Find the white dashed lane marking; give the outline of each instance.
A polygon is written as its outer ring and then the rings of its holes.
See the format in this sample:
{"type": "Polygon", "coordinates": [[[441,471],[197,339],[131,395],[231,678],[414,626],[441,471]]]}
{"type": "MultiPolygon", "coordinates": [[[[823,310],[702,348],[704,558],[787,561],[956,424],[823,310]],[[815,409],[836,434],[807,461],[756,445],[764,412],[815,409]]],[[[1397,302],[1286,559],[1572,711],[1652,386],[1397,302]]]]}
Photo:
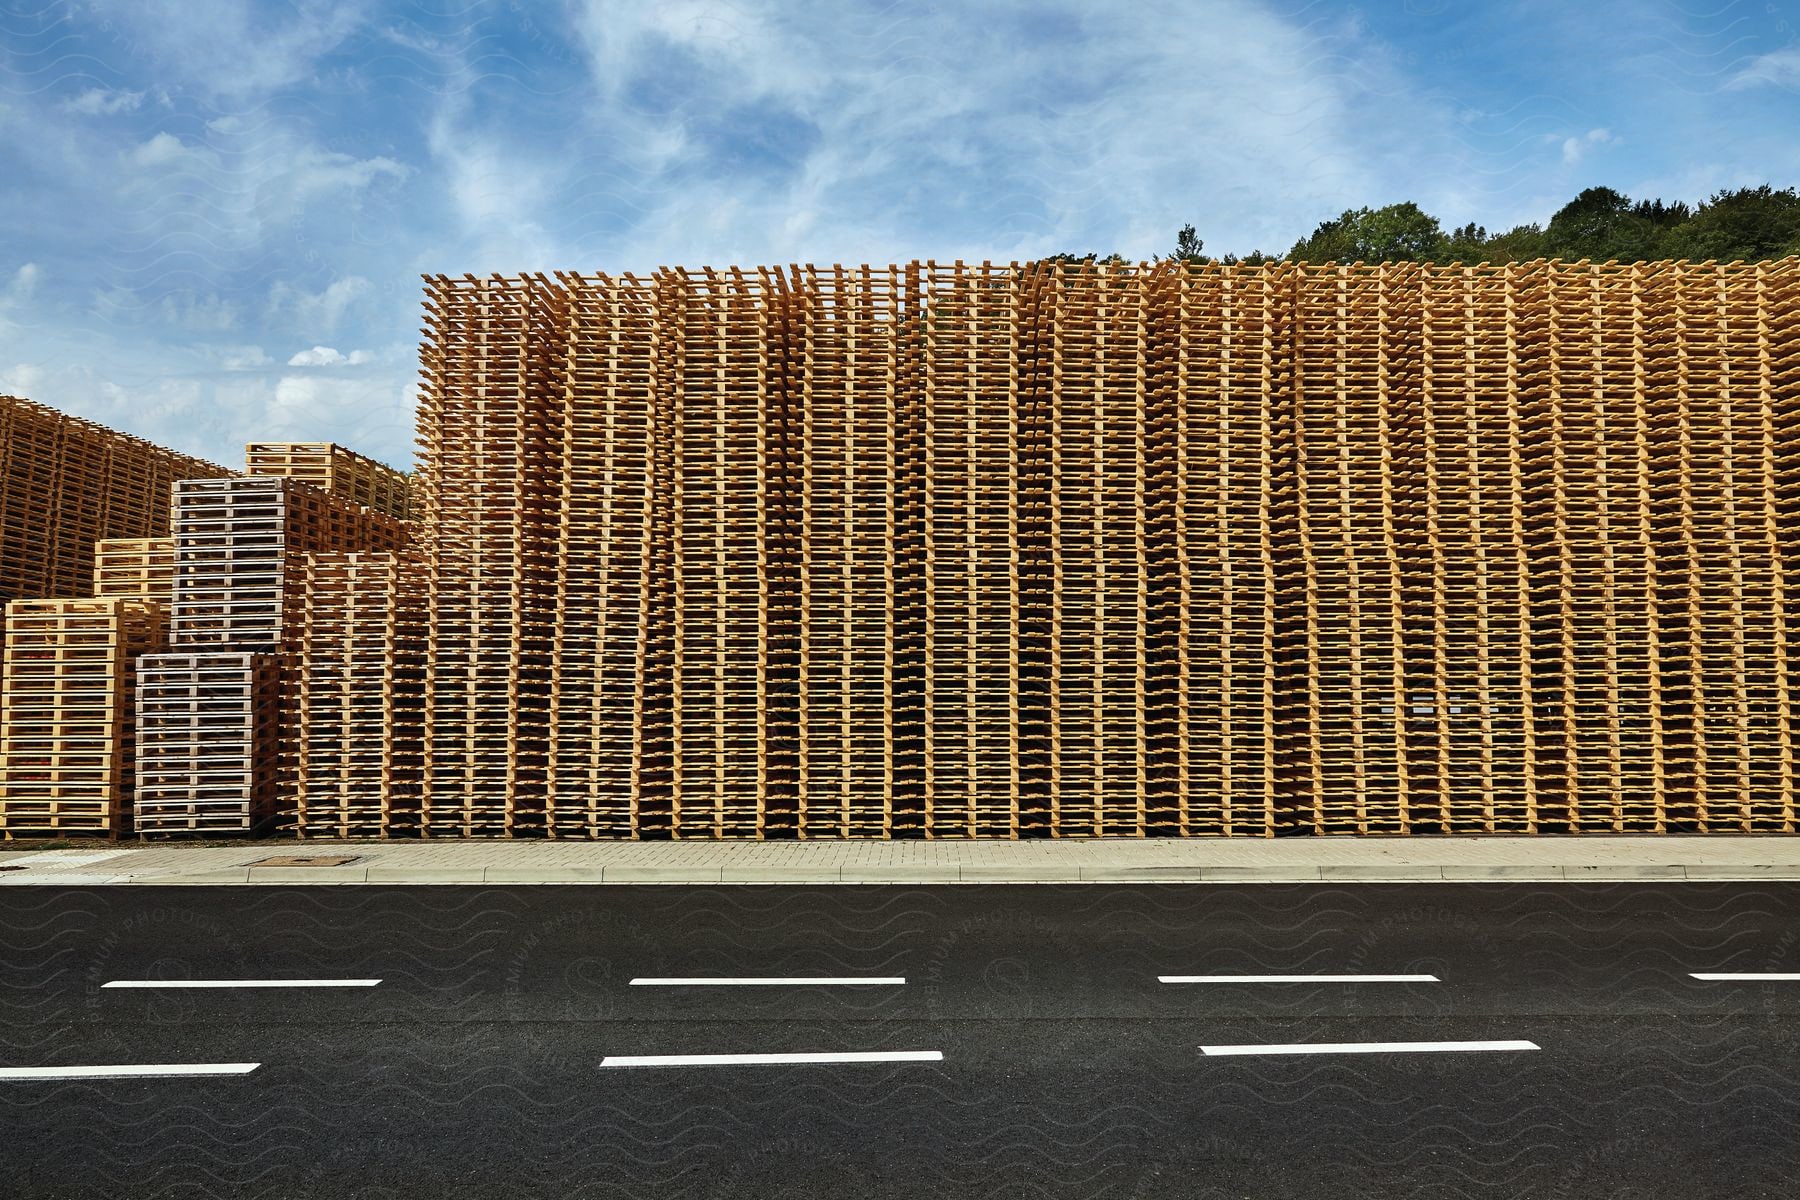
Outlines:
{"type": "Polygon", "coordinates": [[[1477,1052],[1488,1051],[1534,1051],[1541,1048],[1529,1041],[1512,1040],[1508,1041],[1432,1041],[1410,1042],[1318,1043],[1202,1046],[1200,1051],[1207,1056],[1236,1056],[1338,1054],[1477,1052]]]}
{"type": "Polygon", "coordinates": [[[887,1062],[933,1062],[943,1060],[940,1051],[885,1051],[881,1052],[787,1053],[690,1055],[610,1056],[602,1059],[601,1066],[606,1068],[809,1064],[878,1063],[887,1062]]]}
{"type": "Polygon", "coordinates": [[[905,977],[641,977],[630,980],[631,986],[846,986],[905,985],[905,977]]]}
{"type": "Polygon", "coordinates": [[[105,983],[101,987],[112,989],[224,989],[257,988],[349,988],[372,987],[381,983],[381,979],[241,979],[237,980],[118,980],[105,983]]]}
{"type": "Polygon", "coordinates": [[[258,1069],[261,1063],[228,1063],[224,1064],[127,1064],[51,1067],[22,1067],[0,1068],[0,1080],[16,1080],[20,1081],[160,1077],[225,1076],[245,1075],[258,1069]]]}
{"type": "Polygon", "coordinates": [[[1311,974],[1305,975],[1159,975],[1159,981],[1166,984],[1187,984],[1306,983],[1406,983],[1441,982],[1437,976],[1429,974],[1311,974]]]}

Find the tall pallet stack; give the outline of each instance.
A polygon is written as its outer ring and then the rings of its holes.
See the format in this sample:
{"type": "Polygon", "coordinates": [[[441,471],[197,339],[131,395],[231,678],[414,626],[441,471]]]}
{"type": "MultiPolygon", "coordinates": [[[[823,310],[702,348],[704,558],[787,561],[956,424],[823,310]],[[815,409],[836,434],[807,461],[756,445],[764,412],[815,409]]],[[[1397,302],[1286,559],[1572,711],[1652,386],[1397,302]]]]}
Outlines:
{"type": "Polygon", "coordinates": [[[425,622],[420,564],[407,554],[322,553],[305,555],[297,570],[304,603],[293,640],[296,667],[292,684],[286,770],[293,827],[304,836],[387,836],[416,833],[420,820],[425,622]]]}
{"type": "Polygon", "coordinates": [[[669,343],[656,340],[652,319],[664,294],[654,283],[627,277],[619,280],[567,280],[566,386],[549,413],[547,436],[556,448],[552,470],[555,523],[550,549],[555,593],[547,599],[554,620],[549,677],[545,825],[559,837],[623,837],[670,826],[674,712],[672,694],[666,689],[675,651],[671,613],[652,599],[673,589],[673,486],[668,467],[679,452],[669,414],[657,402],[659,381],[674,360],[669,343]],[[661,748],[648,755],[620,755],[615,748],[643,743],[661,748]]]}
{"type": "Polygon", "coordinates": [[[792,609],[795,701],[792,719],[795,824],[808,837],[878,837],[923,826],[924,777],[914,769],[923,727],[916,719],[924,675],[911,667],[901,631],[924,624],[923,596],[896,567],[907,538],[922,536],[921,494],[902,485],[910,477],[906,457],[918,426],[918,404],[898,387],[902,347],[890,333],[905,317],[909,282],[897,269],[808,270],[793,293],[795,375],[791,432],[799,461],[791,479],[798,593],[792,609]]]}
{"type": "Polygon", "coordinates": [[[786,389],[793,323],[782,281],[770,276],[708,273],[680,278],[679,318],[670,333],[681,340],[675,385],[685,401],[675,413],[674,511],[676,624],[673,826],[715,836],[752,836],[777,830],[790,836],[797,830],[797,683],[793,669],[798,649],[795,529],[793,405],[786,389]]]}
{"type": "Polygon", "coordinates": [[[6,607],[5,683],[0,698],[0,838],[87,835],[115,837],[129,828],[133,793],[134,725],[132,698],[138,658],[166,644],[165,613],[157,603],[117,598],[13,600],[6,607]]]}
{"type": "Polygon", "coordinates": [[[1172,295],[1155,306],[1171,333],[1161,342],[1160,410],[1170,411],[1174,446],[1159,472],[1159,512],[1166,514],[1156,558],[1163,588],[1173,596],[1176,636],[1156,650],[1157,668],[1175,667],[1175,725],[1157,752],[1176,779],[1178,827],[1157,832],[1267,836],[1289,818],[1284,799],[1293,793],[1309,752],[1295,729],[1295,709],[1302,701],[1293,670],[1307,608],[1305,592],[1294,586],[1294,426],[1287,398],[1293,391],[1290,350],[1294,338],[1290,277],[1274,270],[1226,269],[1175,274],[1172,295]]]}
{"type": "Polygon", "coordinates": [[[176,479],[227,476],[225,468],[168,450],[20,398],[0,395],[0,601],[49,597],[81,597],[91,594],[94,543],[102,539],[159,537],[168,533],[168,489],[176,479]]]}
{"type": "Polygon", "coordinates": [[[408,541],[405,522],[344,501],[307,483],[283,477],[245,477],[225,480],[182,480],[174,488],[175,567],[168,653],[146,657],[140,665],[137,831],[147,834],[251,831],[269,822],[282,789],[279,774],[283,654],[297,651],[300,625],[295,565],[305,553],[344,550],[399,550],[408,541]]]}
{"type": "Polygon", "coordinates": [[[1293,269],[1296,316],[1292,428],[1295,441],[1295,514],[1305,610],[1307,776],[1295,782],[1315,826],[1369,833],[1405,831],[1417,782],[1410,773],[1415,749],[1409,738],[1434,693],[1421,694],[1408,670],[1421,567],[1422,493],[1418,454],[1423,426],[1420,361],[1419,265],[1390,264],[1366,269],[1348,266],[1293,269]]]}
{"type": "Polygon", "coordinates": [[[1794,831],[1793,673],[1786,618],[1787,577],[1800,547],[1799,270],[1792,260],[1767,264],[1532,264],[1510,267],[1307,268],[1302,273],[1297,530],[1307,603],[1306,721],[1311,777],[1294,790],[1288,821],[1304,832],[1794,831]]]}
{"type": "MultiPolygon", "coordinates": [[[[313,623],[311,656],[418,681],[420,718],[368,692],[321,694],[316,728],[371,748],[315,782],[328,826],[588,837],[984,836],[1794,829],[1792,659],[1787,602],[1800,525],[1800,262],[1777,263],[1127,267],[966,264],[430,281],[421,426],[419,597],[391,590],[313,623]]],[[[349,563],[320,559],[309,589],[347,605],[349,563]]],[[[374,578],[399,568],[383,559],[354,567],[374,578]]]]}
{"type": "Polygon", "coordinates": [[[435,533],[423,546],[429,601],[423,769],[425,831],[463,835],[537,832],[546,828],[551,732],[550,698],[556,619],[558,457],[555,448],[567,368],[566,292],[535,277],[513,285],[471,279],[433,288],[426,305],[431,337],[422,351],[422,367],[435,397],[420,413],[422,520],[435,533]]]}
{"type": "MultiPolygon", "coordinates": [[[[1008,625],[1011,607],[1013,503],[1010,496],[1015,330],[1023,288],[1008,267],[930,266],[922,281],[931,304],[921,331],[920,364],[923,389],[925,492],[923,543],[925,627],[924,794],[922,807],[900,825],[966,835],[1010,835],[1016,818],[1011,785],[1015,742],[1010,726],[1012,645],[1008,625]]],[[[1069,780],[1071,791],[1085,792],[1092,781],[1069,780]]]]}

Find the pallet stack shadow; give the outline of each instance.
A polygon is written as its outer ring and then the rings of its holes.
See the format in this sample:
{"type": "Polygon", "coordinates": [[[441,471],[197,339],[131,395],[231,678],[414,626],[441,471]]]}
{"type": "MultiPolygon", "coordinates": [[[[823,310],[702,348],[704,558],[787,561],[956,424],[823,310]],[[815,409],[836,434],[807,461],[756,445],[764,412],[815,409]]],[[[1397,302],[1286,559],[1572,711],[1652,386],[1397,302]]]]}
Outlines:
{"type": "MultiPolygon", "coordinates": [[[[174,574],[168,652],[145,656],[139,663],[136,829],[144,834],[248,832],[261,828],[277,817],[283,754],[284,667],[303,627],[296,580],[302,556],[312,552],[400,550],[407,542],[406,523],[289,476],[309,465],[291,452],[273,466],[281,475],[176,482],[173,495],[174,574]]],[[[404,506],[404,488],[387,500],[404,506]]],[[[251,454],[251,469],[271,468],[251,454]]],[[[336,448],[321,447],[321,455],[329,462],[336,448]]]]}
{"type": "Polygon", "coordinates": [[[135,666],[138,655],[162,648],[166,641],[167,588],[158,584],[168,528],[168,488],[175,478],[224,475],[225,469],[14,397],[0,397],[0,600],[6,607],[4,652],[0,669],[0,837],[93,835],[117,836],[131,827],[135,666]]]}
{"type": "Polygon", "coordinates": [[[317,559],[309,576],[301,729],[346,750],[299,783],[302,830],[598,837],[1072,836],[1515,831],[1795,830],[1789,571],[1800,548],[1800,261],[1763,263],[1428,265],[950,265],[429,280],[415,561],[317,559]]]}

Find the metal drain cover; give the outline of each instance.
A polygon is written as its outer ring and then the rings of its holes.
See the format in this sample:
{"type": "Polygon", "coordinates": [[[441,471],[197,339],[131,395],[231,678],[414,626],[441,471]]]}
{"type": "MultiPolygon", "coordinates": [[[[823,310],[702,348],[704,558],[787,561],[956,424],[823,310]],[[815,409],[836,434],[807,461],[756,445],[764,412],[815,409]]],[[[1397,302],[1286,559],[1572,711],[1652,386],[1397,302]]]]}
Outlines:
{"type": "Polygon", "coordinates": [[[271,857],[248,864],[252,867],[334,867],[346,865],[358,861],[361,856],[324,856],[285,855],[271,857]]]}

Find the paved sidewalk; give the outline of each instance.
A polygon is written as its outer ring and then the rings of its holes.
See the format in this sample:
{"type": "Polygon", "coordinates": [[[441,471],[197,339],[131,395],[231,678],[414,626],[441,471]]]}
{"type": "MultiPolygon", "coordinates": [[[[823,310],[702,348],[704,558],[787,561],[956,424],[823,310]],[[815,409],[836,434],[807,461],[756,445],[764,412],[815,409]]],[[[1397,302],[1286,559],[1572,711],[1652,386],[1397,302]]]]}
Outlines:
{"type": "Polygon", "coordinates": [[[168,844],[82,847],[57,851],[0,852],[0,886],[146,884],[495,884],[791,883],[798,884],[915,883],[1326,882],[1800,880],[1800,837],[1763,836],[1436,837],[1052,841],[578,842],[441,841],[373,842],[286,841],[203,847],[168,844]],[[350,856],[344,865],[258,865],[273,857],[350,856]]]}

